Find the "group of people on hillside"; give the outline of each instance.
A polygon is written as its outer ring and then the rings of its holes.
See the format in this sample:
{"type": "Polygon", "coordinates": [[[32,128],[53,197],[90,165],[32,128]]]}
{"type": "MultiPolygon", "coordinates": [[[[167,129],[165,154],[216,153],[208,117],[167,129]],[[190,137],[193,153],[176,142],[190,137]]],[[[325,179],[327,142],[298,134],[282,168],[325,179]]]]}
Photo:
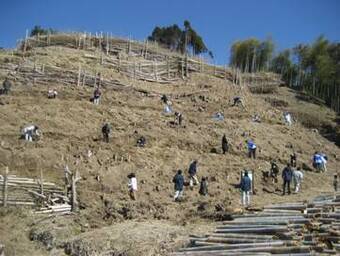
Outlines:
{"type": "MultiPolygon", "coordinates": [[[[195,160],[190,163],[188,171],[189,182],[189,186],[192,191],[193,187],[197,185],[200,185],[199,192],[199,194],[204,196],[208,195],[208,181],[207,177],[202,177],[200,183],[197,176],[198,166],[198,162],[199,161],[195,160]]],[[[182,170],[178,170],[172,181],[174,184],[174,191],[175,189],[174,200],[176,201],[180,201],[183,195],[184,188],[185,184],[185,178],[184,178],[182,170]]]]}
{"type": "MultiPolygon", "coordinates": [[[[178,170],[172,181],[174,184],[174,201],[180,201],[183,196],[184,187],[188,185],[192,191],[196,185],[200,186],[198,193],[204,196],[208,194],[208,177],[202,177],[200,182],[197,175],[198,169],[198,160],[193,160],[190,164],[188,170],[188,182],[186,182],[182,170],[178,170]]],[[[297,167],[297,157],[294,152],[290,157],[290,162],[283,168],[281,177],[283,181],[282,188],[282,195],[291,194],[291,182],[293,182],[295,194],[299,192],[301,188],[301,184],[304,176],[301,167],[297,167]]],[[[252,181],[249,175],[249,172],[245,170],[242,175],[239,186],[241,191],[241,200],[243,206],[250,206],[250,195],[252,191],[252,181]]],[[[29,124],[21,129],[21,136],[27,141],[31,141],[38,140],[41,135],[39,127],[33,124],[29,124]]],[[[326,155],[316,151],[312,158],[313,166],[318,172],[327,172],[326,166],[328,159],[326,155]]],[[[129,180],[128,185],[129,195],[132,200],[136,200],[137,196],[137,178],[134,172],[128,175],[129,180]]],[[[246,142],[248,157],[256,160],[256,154],[257,146],[253,139],[247,139],[246,142]]],[[[103,136],[103,141],[108,143],[110,139],[110,135],[112,131],[111,124],[107,122],[103,124],[101,131],[103,136]]],[[[271,161],[270,176],[273,182],[277,183],[280,170],[276,162],[271,161]]],[[[101,94],[100,85],[96,85],[91,101],[97,106],[100,102],[101,94]]],[[[227,137],[223,134],[221,143],[222,149],[222,153],[225,154],[229,152],[230,146],[227,137]]],[[[11,91],[12,84],[10,80],[6,78],[1,89],[2,94],[7,94],[11,91]]],[[[172,104],[169,100],[166,95],[162,95],[161,99],[165,105],[165,112],[172,113],[172,104]]],[[[175,118],[174,123],[181,127],[183,120],[183,114],[177,111],[173,114],[175,118]]],[[[240,106],[246,108],[242,98],[238,96],[233,98],[233,102],[232,106],[240,106]]],[[[284,120],[287,125],[292,125],[293,120],[290,112],[284,112],[284,120]]],[[[48,99],[55,99],[58,94],[57,89],[48,89],[48,99]]],[[[145,136],[140,136],[137,141],[137,147],[144,147],[146,143],[145,136]]],[[[338,188],[338,176],[335,174],[333,185],[336,192],[338,188]]]]}

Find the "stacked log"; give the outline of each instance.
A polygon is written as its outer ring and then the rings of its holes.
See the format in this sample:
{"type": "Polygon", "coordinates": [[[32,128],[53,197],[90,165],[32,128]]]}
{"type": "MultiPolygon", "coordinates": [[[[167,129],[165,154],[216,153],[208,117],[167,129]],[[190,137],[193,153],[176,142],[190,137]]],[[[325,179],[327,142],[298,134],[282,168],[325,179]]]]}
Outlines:
{"type": "Polygon", "coordinates": [[[285,203],[266,205],[261,212],[242,214],[244,215],[234,215],[232,221],[226,221],[216,227],[214,232],[205,236],[199,237],[195,236],[190,239],[190,245],[172,254],[174,256],[190,255],[194,256],[209,255],[314,255],[318,254],[327,255],[334,255],[340,253],[340,194],[320,196],[309,202],[285,203]]]}
{"type": "Polygon", "coordinates": [[[38,213],[61,213],[70,212],[71,208],[70,199],[66,196],[63,195],[64,193],[63,189],[59,187],[54,183],[50,182],[45,182],[40,179],[36,179],[23,177],[18,177],[15,175],[7,175],[7,171],[5,176],[0,175],[0,187],[4,189],[1,190],[0,204],[4,206],[10,205],[21,206],[33,206],[39,210],[35,211],[38,213]]]}

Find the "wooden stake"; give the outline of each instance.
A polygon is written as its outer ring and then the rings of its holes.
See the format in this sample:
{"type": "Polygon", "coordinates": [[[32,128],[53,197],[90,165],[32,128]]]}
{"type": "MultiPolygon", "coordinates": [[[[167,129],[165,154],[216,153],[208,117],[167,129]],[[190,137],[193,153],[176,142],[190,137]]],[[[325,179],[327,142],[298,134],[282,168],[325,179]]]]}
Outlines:
{"type": "Polygon", "coordinates": [[[72,175],[72,211],[75,212],[79,211],[79,205],[77,199],[76,184],[81,178],[78,171],[76,171],[76,173],[72,175]]]}
{"type": "Polygon", "coordinates": [[[26,52],[27,48],[27,44],[28,34],[28,30],[26,29],[25,39],[24,44],[24,50],[23,48],[24,54],[26,52]]]}
{"type": "Polygon", "coordinates": [[[8,190],[8,177],[9,169],[10,168],[6,167],[5,172],[3,186],[3,198],[2,203],[3,201],[3,207],[6,207],[7,206],[8,190]]]}
{"type": "Polygon", "coordinates": [[[106,39],[106,55],[110,54],[109,53],[109,36],[107,32],[106,39]]]}
{"type": "Polygon", "coordinates": [[[79,64],[78,76],[77,83],[78,88],[80,84],[81,74],[81,64],[79,64]]]}
{"type": "Polygon", "coordinates": [[[136,80],[136,63],[134,60],[133,65],[133,79],[136,80]]]}
{"type": "Polygon", "coordinates": [[[168,80],[170,77],[170,64],[169,57],[167,57],[167,72],[168,80]]]}
{"type": "Polygon", "coordinates": [[[44,195],[44,191],[43,178],[43,172],[41,168],[40,173],[40,194],[43,195],[44,195]]]}
{"type": "Polygon", "coordinates": [[[83,79],[82,84],[82,86],[85,86],[86,78],[86,74],[84,69],[83,79]]]}

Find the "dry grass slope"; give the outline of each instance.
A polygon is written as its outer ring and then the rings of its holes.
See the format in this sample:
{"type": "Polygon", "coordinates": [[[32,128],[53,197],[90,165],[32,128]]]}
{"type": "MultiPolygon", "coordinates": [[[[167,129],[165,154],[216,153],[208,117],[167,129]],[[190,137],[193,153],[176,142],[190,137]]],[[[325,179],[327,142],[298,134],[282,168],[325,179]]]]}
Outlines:
{"type": "MultiPolygon", "coordinates": [[[[18,79],[10,96],[1,97],[0,113],[1,117],[0,136],[0,169],[8,165],[12,174],[32,177],[39,176],[42,169],[46,178],[59,184],[63,184],[63,169],[66,161],[72,170],[78,169],[82,177],[79,187],[80,198],[82,209],[79,215],[39,220],[24,210],[22,214],[2,209],[0,229],[0,243],[5,244],[8,255],[50,254],[42,244],[29,242],[29,230],[37,229],[38,234],[50,231],[53,238],[53,255],[64,255],[65,250],[72,255],[93,255],[100,252],[115,250],[118,255],[166,255],[184,241],[177,237],[183,237],[193,230],[198,230],[205,226],[212,226],[211,222],[220,214],[215,206],[220,205],[227,211],[239,207],[239,193],[233,185],[239,183],[239,173],[244,168],[255,169],[256,196],[252,199],[255,207],[274,202],[302,200],[331,189],[332,174],[339,169],[339,148],[318,134],[297,123],[289,128],[282,123],[282,109],[273,107],[268,97],[277,98],[287,103],[290,110],[314,109],[331,120],[336,118],[334,113],[310,103],[297,101],[294,93],[284,88],[278,88],[278,93],[265,95],[251,94],[246,87],[239,87],[226,80],[193,73],[190,79],[167,85],[132,80],[85,57],[85,51],[59,47],[36,48],[34,55],[25,60],[77,70],[78,62],[95,72],[100,71],[105,79],[118,81],[133,89],[127,90],[107,87],[103,89],[103,98],[99,107],[90,103],[89,98],[92,94],[92,88],[59,84],[57,80],[46,85],[18,79]],[[269,194],[263,191],[264,186],[279,189],[281,185],[269,185],[261,182],[261,170],[268,170],[270,159],[277,159],[282,168],[293,149],[298,153],[298,164],[309,163],[314,150],[321,150],[329,156],[328,173],[324,174],[306,172],[301,194],[283,197],[277,194],[269,194]],[[210,181],[209,196],[203,198],[198,195],[198,189],[186,190],[184,203],[172,202],[173,185],[171,181],[177,169],[183,169],[185,174],[191,159],[199,159],[199,176],[208,176],[210,181]],[[172,127],[173,116],[162,115],[163,107],[159,99],[161,94],[168,94],[175,109],[184,113],[184,127],[172,127]],[[35,123],[43,130],[43,139],[34,143],[27,143],[19,139],[19,128],[27,123],[35,123]],[[132,171],[136,173],[139,182],[138,201],[130,201],[127,192],[127,174],[132,171]],[[257,160],[248,160],[243,143],[247,137],[253,138],[258,146],[259,152],[257,160]],[[101,125],[107,121],[112,123],[113,133],[110,144],[101,141],[101,125]],[[230,106],[230,101],[235,94],[243,96],[247,106],[246,111],[230,106]],[[220,145],[221,137],[225,132],[231,144],[231,153],[221,155],[220,145]],[[60,95],[54,101],[46,98],[48,87],[56,87],[60,95]],[[146,148],[136,148],[136,140],[140,134],[147,138],[146,148]],[[223,112],[226,120],[218,122],[212,119],[213,113],[223,112]],[[252,123],[251,118],[256,112],[262,117],[262,123],[252,123]],[[19,239],[25,249],[19,252],[15,246],[19,239]],[[103,237],[109,237],[104,247],[99,244],[103,237]],[[126,240],[134,241],[139,245],[135,248],[126,240]],[[115,155],[126,160],[115,162],[115,155]],[[93,151],[93,156],[87,157],[87,150],[93,151]],[[237,148],[242,141],[243,148],[237,148]]],[[[21,63],[21,58],[4,51],[0,56],[0,63],[21,63]]],[[[0,79],[4,78],[8,71],[0,68],[0,79]]]]}

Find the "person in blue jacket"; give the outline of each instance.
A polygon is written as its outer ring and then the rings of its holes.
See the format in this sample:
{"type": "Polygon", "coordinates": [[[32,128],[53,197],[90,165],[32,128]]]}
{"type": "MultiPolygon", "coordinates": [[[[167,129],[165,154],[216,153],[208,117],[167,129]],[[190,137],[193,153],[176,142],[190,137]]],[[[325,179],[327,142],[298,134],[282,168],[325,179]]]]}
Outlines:
{"type": "Polygon", "coordinates": [[[250,140],[250,139],[246,141],[248,150],[248,154],[249,158],[252,158],[252,156],[255,160],[256,156],[256,150],[257,146],[256,145],[253,141],[254,140],[250,140]]]}
{"type": "Polygon", "coordinates": [[[184,178],[182,174],[182,170],[178,170],[176,174],[173,179],[174,186],[175,192],[174,200],[177,201],[183,196],[184,178]]]}
{"type": "Polygon", "coordinates": [[[240,185],[240,189],[242,193],[241,197],[241,201],[243,206],[246,207],[250,205],[250,198],[251,184],[251,180],[249,176],[248,175],[248,171],[245,170],[243,177],[241,179],[240,185]]]}
{"type": "Polygon", "coordinates": [[[293,175],[293,171],[289,162],[285,168],[284,168],[282,172],[283,186],[283,194],[281,195],[285,195],[286,187],[287,189],[288,194],[291,194],[290,187],[290,183],[292,179],[293,175]]]}
{"type": "Polygon", "coordinates": [[[321,172],[325,170],[325,168],[324,167],[327,161],[327,157],[326,157],[322,154],[318,152],[315,152],[313,156],[313,166],[317,171],[321,172]]]}

